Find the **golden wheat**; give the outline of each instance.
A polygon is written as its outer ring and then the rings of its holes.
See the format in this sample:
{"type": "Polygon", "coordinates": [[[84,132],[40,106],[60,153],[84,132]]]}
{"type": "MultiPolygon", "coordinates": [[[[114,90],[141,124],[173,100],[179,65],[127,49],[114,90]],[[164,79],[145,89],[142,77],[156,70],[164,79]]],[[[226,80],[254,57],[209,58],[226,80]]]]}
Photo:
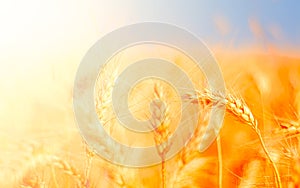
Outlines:
{"type": "Polygon", "coordinates": [[[55,167],[63,171],[64,173],[69,175],[78,181],[79,185],[84,186],[85,186],[85,180],[81,174],[79,173],[77,169],[66,161],[58,157],[54,156],[50,156],[51,164],[55,167]]]}
{"type": "Polygon", "coordinates": [[[299,133],[295,131],[298,125],[297,121],[294,121],[276,117],[277,123],[279,123],[280,127],[275,129],[273,133],[276,139],[272,144],[274,145],[272,153],[271,153],[280,165],[282,173],[282,178],[285,178],[286,186],[291,187],[296,187],[300,185],[299,178],[300,173],[299,168],[300,155],[299,150],[300,152],[300,142],[299,133]]]}
{"type": "Polygon", "coordinates": [[[110,165],[107,165],[105,170],[106,172],[106,177],[107,179],[105,180],[109,181],[110,186],[113,187],[126,187],[127,184],[121,172],[123,170],[119,168],[121,167],[110,167],[110,165]]]}
{"type": "Polygon", "coordinates": [[[200,144],[201,140],[201,138],[205,130],[206,125],[208,124],[209,118],[209,108],[205,107],[204,107],[200,115],[199,119],[198,124],[190,140],[186,146],[187,147],[184,147],[180,153],[180,155],[179,162],[183,164],[181,165],[184,165],[188,163],[196,157],[198,153],[198,148],[200,144]]]}
{"type": "MultiPolygon", "coordinates": [[[[24,110],[24,117],[28,118],[28,122],[24,120],[24,133],[22,125],[16,125],[12,122],[16,119],[13,113],[11,121],[3,122],[0,128],[0,187],[45,188],[76,187],[94,188],[109,187],[159,187],[162,183],[169,187],[216,187],[223,184],[223,187],[280,187],[279,177],[283,188],[300,187],[300,140],[299,108],[300,110],[299,89],[299,58],[289,58],[272,55],[272,63],[268,63],[270,56],[252,54],[248,55],[226,55],[218,53],[217,56],[228,88],[232,88],[234,93],[241,93],[244,99],[229,94],[225,96],[205,90],[190,95],[189,102],[202,103],[202,107],[198,125],[190,141],[176,157],[167,161],[160,166],[159,165],[147,168],[133,169],[115,165],[94,154],[90,148],[82,148],[80,135],[75,128],[74,122],[64,122],[55,126],[56,122],[47,122],[52,118],[38,117],[40,113],[50,117],[59,113],[55,111],[30,111],[31,108],[35,109],[35,103],[27,109],[33,114],[27,114],[24,110]],[[207,151],[200,153],[198,150],[200,142],[210,117],[210,109],[212,105],[226,105],[227,111],[233,118],[225,117],[224,127],[220,136],[222,143],[223,173],[219,173],[219,183],[218,180],[218,159],[215,141],[207,151]],[[245,126],[235,126],[243,123],[254,129],[260,140],[255,139],[253,132],[245,126]],[[64,136],[50,138],[48,131],[59,132],[64,136]],[[264,122],[264,133],[270,133],[271,137],[260,134],[260,122],[264,122]],[[260,104],[264,110],[260,112],[256,109],[260,104]],[[249,65],[250,72],[244,69],[245,64],[249,65]],[[71,126],[74,134],[70,134],[70,130],[65,126],[71,126]],[[274,176],[275,166],[280,173],[274,176]],[[257,96],[263,99],[262,103],[257,101],[257,96]],[[249,78],[245,79],[244,74],[251,74],[249,78]],[[256,107],[252,109],[246,104],[251,104],[256,107]],[[260,93],[250,93],[257,89],[260,93]],[[242,59],[246,64],[239,63],[242,59]],[[249,79],[255,79],[254,83],[249,79]],[[273,180],[277,177],[277,183],[273,180]],[[67,137],[72,139],[63,139],[67,137]]],[[[97,94],[96,109],[101,121],[110,134],[116,117],[112,114],[111,103],[111,92],[115,76],[113,67],[105,66],[105,71],[99,75],[96,90],[97,94]]],[[[167,102],[171,99],[168,95],[168,88],[157,86],[157,95],[153,90],[152,85],[145,84],[149,92],[141,91],[142,94],[152,95],[161,101],[167,102]]],[[[158,145],[167,139],[169,130],[166,124],[148,137],[151,143],[158,145]]],[[[171,125],[175,124],[172,116],[175,110],[171,107],[165,109],[158,101],[151,111],[157,111],[156,115],[167,109],[168,120],[171,125]]],[[[114,129],[121,136],[133,141],[138,139],[128,136],[124,132],[114,129]]],[[[157,151],[163,154],[167,149],[167,144],[160,147],[157,151]]],[[[141,109],[140,114],[148,113],[147,109],[141,109]]],[[[178,57],[179,64],[185,64],[178,57]]],[[[196,74],[193,80],[199,80],[196,74]]],[[[120,155],[120,151],[115,151],[116,155],[120,155]]],[[[158,119],[164,118],[157,115],[158,119]]],[[[11,104],[19,107],[19,104],[11,104]]],[[[44,105],[48,105],[47,100],[44,105]]]]}
{"type": "Polygon", "coordinates": [[[166,100],[165,95],[163,89],[159,84],[155,84],[154,89],[154,99],[152,105],[152,116],[150,120],[152,128],[154,129],[154,138],[157,150],[158,153],[161,158],[161,166],[162,182],[163,188],[166,188],[166,163],[165,158],[170,148],[171,144],[168,139],[169,139],[170,134],[169,125],[170,123],[168,111],[168,106],[165,106],[164,100],[165,102],[166,100]]]}
{"type": "Polygon", "coordinates": [[[96,88],[96,94],[97,94],[95,99],[97,115],[98,115],[99,119],[103,124],[105,128],[109,128],[110,132],[112,131],[112,125],[111,120],[112,122],[114,116],[111,109],[112,97],[112,92],[114,85],[115,79],[117,78],[118,70],[119,69],[115,69],[111,70],[111,66],[108,65],[110,64],[106,64],[102,67],[102,71],[99,74],[96,85],[95,90],[96,88]]]}
{"type": "Polygon", "coordinates": [[[276,134],[279,133],[290,135],[296,135],[300,133],[300,123],[297,121],[291,120],[291,119],[289,120],[281,118],[276,118],[278,123],[280,127],[281,128],[277,128],[272,131],[276,134]]]}
{"type": "Polygon", "coordinates": [[[263,149],[271,164],[274,170],[275,177],[276,181],[276,186],[281,188],[282,187],[279,173],[276,165],[270,155],[266,147],[258,126],[257,120],[254,117],[251,111],[244,101],[233,96],[234,95],[228,94],[227,96],[223,96],[220,94],[211,92],[205,88],[204,92],[199,92],[195,95],[187,94],[186,98],[190,99],[192,102],[196,103],[200,102],[215,105],[225,104],[226,106],[226,110],[235,116],[240,120],[245,123],[251,126],[251,127],[256,133],[258,137],[263,149]]]}
{"type": "Polygon", "coordinates": [[[184,166],[178,173],[176,177],[172,183],[174,188],[187,187],[217,187],[217,179],[213,177],[215,177],[217,173],[217,168],[215,168],[216,164],[216,158],[212,158],[202,157],[201,158],[197,158],[184,165],[184,166]]]}
{"type": "Polygon", "coordinates": [[[265,185],[259,186],[259,183],[263,182],[263,177],[259,177],[258,174],[260,174],[260,172],[264,171],[263,167],[264,161],[258,158],[254,159],[253,159],[245,166],[244,171],[243,177],[239,185],[240,188],[246,188],[262,187],[267,185],[265,185]]]}
{"type": "Polygon", "coordinates": [[[88,148],[90,147],[85,144],[84,146],[85,148],[85,152],[87,157],[86,161],[85,174],[85,185],[89,185],[89,182],[90,172],[93,160],[96,154],[95,153],[92,149],[88,148]]]}
{"type": "Polygon", "coordinates": [[[75,179],[77,182],[79,186],[83,187],[85,184],[84,178],[82,176],[75,167],[71,165],[66,161],[57,156],[44,153],[42,153],[31,157],[31,161],[25,162],[28,164],[32,164],[28,167],[26,171],[24,169],[22,173],[21,172],[22,180],[22,184],[20,185],[26,186],[37,187],[41,187],[43,183],[44,184],[45,184],[44,180],[37,176],[38,177],[32,177],[31,173],[32,173],[33,169],[45,168],[46,166],[52,167],[52,166],[60,170],[65,174],[66,174],[75,179]]]}

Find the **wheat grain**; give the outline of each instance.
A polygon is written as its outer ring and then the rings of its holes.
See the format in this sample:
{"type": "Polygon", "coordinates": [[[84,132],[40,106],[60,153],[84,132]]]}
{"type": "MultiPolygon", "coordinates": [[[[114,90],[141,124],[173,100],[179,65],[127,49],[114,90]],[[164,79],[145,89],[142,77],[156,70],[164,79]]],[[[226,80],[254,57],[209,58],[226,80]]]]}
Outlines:
{"type": "Polygon", "coordinates": [[[288,135],[296,135],[300,133],[300,123],[297,121],[291,120],[280,118],[276,118],[277,121],[280,127],[281,128],[277,128],[272,131],[276,134],[280,133],[288,135]]]}
{"type": "Polygon", "coordinates": [[[161,158],[161,168],[162,180],[163,188],[167,187],[166,186],[166,169],[165,165],[166,165],[165,157],[171,146],[171,144],[168,139],[170,135],[169,125],[170,123],[168,111],[168,107],[165,107],[164,102],[165,100],[166,102],[166,96],[164,95],[164,91],[162,87],[158,84],[154,84],[154,99],[151,108],[152,116],[150,120],[152,128],[154,129],[154,140],[156,145],[157,151],[161,158]]]}
{"type": "Polygon", "coordinates": [[[120,187],[125,187],[126,184],[124,178],[120,173],[119,171],[115,169],[112,173],[109,173],[108,177],[110,182],[114,182],[116,184],[120,187]]]}
{"type": "MultiPolygon", "coordinates": [[[[102,123],[106,127],[105,125],[111,125],[111,123],[109,123],[114,116],[111,109],[112,97],[112,93],[114,85],[114,83],[117,77],[118,69],[109,70],[112,68],[108,65],[110,64],[105,64],[102,69],[97,80],[95,90],[97,92],[95,96],[96,96],[95,101],[96,107],[96,111],[99,118],[102,123]]],[[[110,130],[112,130],[112,127],[109,127],[110,130]]]]}
{"type": "Polygon", "coordinates": [[[51,161],[51,165],[52,165],[57,168],[61,170],[66,174],[70,175],[70,176],[75,178],[81,186],[85,186],[85,180],[81,174],[79,173],[77,169],[66,161],[56,156],[49,156],[49,160],[51,161]]]}
{"type": "Polygon", "coordinates": [[[270,155],[266,147],[259,128],[258,127],[258,123],[256,119],[254,117],[251,111],[244,101],[235,97],[231,94],[227,94],[227,96],[224,96],[218,93],[214,93],[209,91],[210,90],[205,89],[204,92],[199,92],[195,95],[188,94],[184,97],[190,100],[194,103],[199,103],[199,102],[212,105],[220,105],[225,104],[226,106],[226,110],[235,116],[241,121],[249,125],[256,133],[263,149],[273,168],[277,187],[282,187],[279,173],[276,165],[270,155]]]}
{"type": "MultiPolygon", "coordinates": [[[[85,151],[69,140],[57,137],[50,139],[48,134],[40,130],[53,130],[56,134],[58,126],[53,126],[51,111],[46,113],[50,115],[46,121],[43,117],[37,117],[41,112],[33,111],[35,121],[31,120],[31,114],[24,112],[22,116],[26,117],[24,122],[20,119],[14,106],[22,108],[22,104],[17,104],[22,101],[14,98],[11,102],[12,110],[11,117],[4,114],[1,120],[0,133],[0,187],[21,187],[25,188],[64,187],[93,187],[159,187],[161,179],[161,167],[151,167],[146,169],[140,169],[141,173],[132,173],[134,170],[113,165],[97,157],[90,156],[89,151],[85,151]],[[57,155],[60,159],[68,162],[82,178],[84,185],[81,184],[77,177],[64,172],[62,164],[53,165],[52,155],[57,155]],[[56,154],[62,151],[65,153],[71,149],[77,161],[71,162],[66,155],[56,154]],[[27,144],[25,137],[37,140],[27,144]],[[51,150],[48,145],[42,146],[44,141],[51,144],[51,150]]],[[[299,58],[294,60],[290,58],[276,58],[276,50],[269,56],[259,56],[253,55],[239,56],[248,66],[246,70],[241,69],[245,64],[237,63],[230,57],[218,56],[226,84],[235,88],[235,93],[247,88],[246,96],[254,102],[257,96],[250,92],[258,89],[263,100],[261,104],[264,110],[259,115],[266,124],[265,131],[273,133],[271,138],[262,137],[268,145],[269,154],[279,170],[283,188],[300,187],[299,137],[300,129],[300,122],[292,113],[296,113],[300,118],[299,58]],[[288,118],[275,118],[276,122],[268,118],[269,113],[288,118]],[[235,73],[246,74],[252,74],[248,79],[235,73]],[[230,61],[230,66],[221,63],[225,61],[230,61]],[[272,63],[260,63],[272,60],[272,63]],[[289,73],[294,70],[293,76],[289,73]],[[277,60],[284,62],[279,64],[277,60]],[[288,65],[293,61],[294,65],[288,65]]],[[[236,155],[235,145],[239,140],[240,136],[252,137],[248,129],[243,129],[233,132],[237,128],[231,118],[226,120],[226,127],[222,139],[224,167],[223,187],[275,187],[273,171],[264,150],[256,151],[260,146],[256,140],[251,144],[244,142],[242,147],[247,146],[240,157],[236,155]],[[227,171],[232,169],[232,173],[239,177],[228,176],[227,171]],[[241,156],[248,156],[252,158],[241,159],[241,156]],[[255,157],[251,156],[253,150],[255,157]]],[[[203,117],[199,117],[199,124],[192,138],[175,159],[167,160],[163,169],[168,169],[171,173],[167,174],[166,181],[168,186],[174,183],[174,187],[218,187],[217,156],[215,148],[210,149],[204,153],[198,153],[199,145],[209,118],[209,109],[201,109],[203,117]],[[202,156],[214,157],[209,160],[202,156]]],[[[213,94],[208,91],[200,91],[194,103],[200,102],[208,107],[212,105],[226,105],[228,114],[232,115],[234,119],[246,124],[259,133],[258,126],[260,122],[255,122],[256,117],[243,99],[236,96],[213,94]]],[[[96,109],[104,128],[112,132],[114,117],[111,113],[111,91],[113,84],[114,70],[109,66],[105,66],[105,70],[100,76],[101,82],[97,91],[102,99],[98,101],[96,109]]],[[[70,130],[63,128],[74,124],[65,122],[65,116],[59,127],[62,134],[72,136],[76,142],[81,140],[79,134],[70,135],[70,130]]],[[[156,143],[160,143],[165,140],[165,136],[156,133],[156,143]]],[[[173,105],[168,109],[170,113],[169,119],[173,123],[173,105]]],[[[35,101],[32,105],[28,105],[25,110],[35,109],[35,101]]],[[[198,75],[192,75],[192,80],[199,80],[198,75]]],[[[126,137],[121,130],[120,138],[126,137]]],[[[157,151],[164,151],[164,145],[157,151]]],[[[7,111],[1,105],[2,112],[7,111]]],[[[144,109],[139,113],[144,114],[144,109]]],[[[159,120],[154,123],[159,125],[159,120]]],[[[24,95],[28,94],[25,89],[24,95]]],[[[5,92],[2,98],[6,97],[5,92]]]]}
{"type": "MultiPolygon", "coordinates": [[[[57,168],[58,169],[62,170],[65,174],[69,175],[77,180],[80,186],[84,186],[84,180],[81,175],[76,168],[71,165],[66,161],[57,156],[44,153],[41,153],[41,154],[34,156],[31,157],[31,164],[29,169],[37,169],[38,167],[49,166],[53,166],[57,168]]],[[[40,184],[41,180],[39,181],[32,181],[32,179],[26,180],[26,175],[29,173],[27,172],[22,175],[25,179],[24,185],[29,186],[37,185],[40,184]]]]}

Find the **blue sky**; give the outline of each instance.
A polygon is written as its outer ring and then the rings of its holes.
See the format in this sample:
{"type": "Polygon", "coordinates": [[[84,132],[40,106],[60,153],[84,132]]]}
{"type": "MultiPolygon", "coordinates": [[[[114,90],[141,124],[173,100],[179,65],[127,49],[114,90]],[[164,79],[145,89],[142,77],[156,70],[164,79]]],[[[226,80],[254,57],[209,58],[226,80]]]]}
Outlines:
{"type": "Polygon", "coordinates": [[[137,17],[132,17],[132,21],[156,21],[172,23],[185,28],[196,34],[208,42],[217,43],[221,41],[227,43],[234,39],[234,45],[252,43],[255,39],[249,27],[249,21],[254,21],[260,25],[268,42],[272,42],[276,45],[283,45],[300,46],[300,1],[266,0],[262,1],[254,0],[237,1],[239,0],[223,1],[219,0],[207,1],[196,0],[184,1],[177,0],[169,1],[161,1],[157,0],[145,1],[127,1],[120,5],[126,7],[131,5],[137,17]],[[230,31],[222,36],[217,30],[215,22],[216,18],[221,18],[226,21],[227,21],[230,26],[230,31]],[[282,37],[274,37],[274,33],[272,36],[271,30],[280,35],[282,37]]]}
{"type": "Polygon", "coordinates": [[[262,27],[264,35],[267,41],[279,46],[284,46],[286,45],[296,47],[300,46],[300,1],[294,0],[232,0],[228,1],[222,0],[185,0],[116,0],[107,1],[93,0],[66,0],[62,1],[58,0],[46,1],[30,0],[28,1],[7,1],[0,4],[0,21],[2,28],[0,37],[2,44],[28,39],[49,38],[51,43],[56,40],[59,42],[67,40],[70,42],[80,40],[80,43],[97,40],[105,34],[122,26],[134,23],[148,21],[153,21],[164,22],[174,24],[189,30],[201,38],[209,44],[222,43],[226,45],[231,43],[236,46],[240,44],[245,44],[261,42],[253,34],[248,23],[256,23],[262,27]],[[225,33],[220,33],[217,26],[216,21],[228,27],[225,33]]]}

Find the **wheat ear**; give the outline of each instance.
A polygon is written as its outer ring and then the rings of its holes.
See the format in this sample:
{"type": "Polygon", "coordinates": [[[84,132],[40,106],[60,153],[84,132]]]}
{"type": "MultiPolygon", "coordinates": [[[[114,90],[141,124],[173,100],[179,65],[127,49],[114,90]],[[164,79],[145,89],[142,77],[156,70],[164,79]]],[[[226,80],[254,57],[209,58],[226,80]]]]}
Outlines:
{"type": "Polygon", "coordinates": [[[263,139],[259,128],[258,127],[258,123],[256,119],[254,117],[250,109],[244,101],[233,96],[233,95],[229,94],[226,96],[224,96],[218,93],[213,93],[206,89],[202,92],[199,92],[195,95],[188,94],[184,97],[190,99],[192,102],[197,103],[199,102],[213,105],[220,104],[224,104],[226,105],[226,109],[227,111],[235,116],[241,121],[249,125],[256,133],[259,139],[261,145],[267,157],[270,162],[275,174],[276,186],[280,188],[282,187],[279,172],[276,165],[271,157],[269,152],[266,147],[265,143],[263,139]]]}
{"type": "MultiPolygon", "coordinates": [[[[77,170],[76,168],[71,165],[66,161],[57,156],[49,154],[45,154],[43,153],[32,157],[31,161],[27,162],[30,163],[32,163],[33,166],[30,168],[35,168],[39,165],[46,166],[48,165],[56,168],[61,170],[66,174],[70,175],[70,176],[75,178],[81,186],[84,186],[84,179],[81,175],[77,170]]],[[[24,175],[23,176],[24,178],[24,175]]]]}
{"type": "Polygon", "coordinates": [[[106,166],[105,168],[107,171],[106,176],[107,174],[106,179],[107,177],[110,183],[113,182],[115,184],[119,187],[127,187],[125,180],[122,174],[121,172],[120,174],[120,167],[116,166],[106,166]]]}
{"type": "Polygon", "coordinates": [[[299,121],[288,120],[286,119],[280,118],[276,118],[277,121],[280,127],[281,128],[276,128],[274,131],[274,133],[282,133],[288,135],[296,135],[300,133],[300,125],[299,121]]]}
{"type": "Polygon", "coordinates": [[[271,157],[269,152],[262,137],[260,130],[258,127],[258,123],[256,119],[254,117],[248,106],[247,106],[245,102],[236,98],[231,95],[230,94],[227,98],[228,102],[227,101],[229,111],[238,117],[243,121],[249,125],[256,133],[258,137],[262,147],[265,153],[273,168],[275,176],[276,184],[277,187],[281,188],[282,186],[278,169],[275,163],[271,157]]]}
{"type": "Polygon", "coordinates": [[[109,129],[109,133],[111,134],[113,129],[113,127],[111,123],[111,118],[114,117],[114,116],[111,109],[112,97],[112,93],[114,85],[116,79],[118,74],[119,66],[117,65],[115,66],[116,68],[112,70],[109,66],[109,64],[105,64],[102,68],[102,70],[99,75],[99,79],[97,79],[96,85],[95,90],[96,88],[96,93],[97,95],[95,100],[96,108],[96,112],[98,116],[100,121],[103,123],[104,127],[109,129]]]}
{"type": "Polygon", "coordinates": [[[152,111],[151,125],[154,130],[154,139],[158,153],[161,158],[161,168],[162,180],[163,188],[167,187],[166,186],[166,170],[165,163],[166,163],[165,159],[166,155],[170,148],[171,144],[168,139],[170,135],[170,132],[169,127],[170,121],[168,115],[168,108],[164,106],[164,105],[163,101],[167,101],[164,94],[163,89],[160,85],[156,84],[154,86],[154,99],[152,103],[152,107],[151,111],[152,111]]]}
{"type": "Polygon", "coordinates": [[[82,176],[77,170],[77,169],[70,164],[66,161],[58,157],[54,156],[50,156],[50,160],[52,161],[52,165],[57,168],[61,170],[66,174],[70,175],[70,176],[75,178],[81,186],[85,187],[85,180],[82,176]]]}
{"type": "Polygon", "coordinates": [[[205,130],[205,125],[207,125],[209,119],[209,115],[208,110],[210,109],[204,107],[202,113],[200,113],[198,124],[191,138],[187,144],[180,152],[176,161],[178,168],[176,168],[174,173],[173,173],[171,181],[173,186],[171,187],[174,187],[176,183],[186,167],[195,159],[198,153],[198,147],[201,141],[201,136],[205,130]]]}
{"type": "Polygon", "coordinates": [[[204,132],[205,131],[205,127],[208,123],[209,119],[209,110],[205,105],[204,107],[201,114],[200,112],[199,122],[190,140],[186,146],[187,147],[184,147],[180,153],[180,159],[181,166],[183,166],[185,165],[195,158],[196,153],[198,153],[198,149],[197,149],[201,141],[201,136],[204,132]]]}

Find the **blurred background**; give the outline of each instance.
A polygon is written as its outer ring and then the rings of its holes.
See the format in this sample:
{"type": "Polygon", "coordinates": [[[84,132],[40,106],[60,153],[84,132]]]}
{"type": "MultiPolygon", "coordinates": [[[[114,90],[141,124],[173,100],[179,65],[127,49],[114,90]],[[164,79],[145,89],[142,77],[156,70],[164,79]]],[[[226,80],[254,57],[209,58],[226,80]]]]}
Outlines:
{"type": "MultiPolygon", "coordinates": [[[[94,1],[90,0],[84,1],[77,0],[73,1],[40,1],[30,0],[28,1],[1,1],[0,21],[1,25],[0,46],[1,53],[0,58],[1,67],[0,72],[1,83],[0,87],[1,103],[0,112],[1,130],[14,127],[16,131],[21,130],[24,125],[32,124],[41,107],[42,111],[55,109],[69,107],[73,81],[77,67],[87,50],[100,38],[107,33],[122,26],[139,22],[154,21],[170,23],[186,29],[193,33],[203,40],[214,53],[221,51],[257,51],[268,54],[283,53],[293,57],[298,55],[300,43],[300,26],[299,22],[300,16],[300,4],[296,1],[271,0],[267,1],[240,1],[236,0],[230,1],[161,1],[157,0],[147,1],[130,0],[126,1],[94,1]],[[51,106],[45,107],[45,103],[51,106]]],[[[55,117],[49,117],[45,114],[43,118],[55,122],[55,117]]]]}
{"type": "MultiPolygon", "coordinates": [[[[18,151],[25,152],[24,148],[13,148],[10,143],[21,145],[24,140],[32,140],[46,143],[51,150],[68,151],[68,144],[60,144],[74,139],[80,143],[80,136],[77,131],[72,108],[72,96],[73,84],[77,68],[81,60],[90,47],[99,39],[106,34],[120,27],[130,24],[149,21],[163,22],[176,25],[190,31],[203,40],[216,56],[224,73],[227,84],[234,83],[236,88],[252,87],[251,82],[236,84],[238,78],[234,76],[250,64],[255,64],[249,71],[255,71],[255,78],[262,76],[262,71],[256,71],[260,67],[266,72],[279,63],[283,66],[293,64],[291,69],[296,70],[293,78],[279,83],[280,78],[285,78],[285,74],[290,71],[283,69],[256,83],[265,97],[279,101],[273,114],[282,114],[290,106],[280,110],[279,106],[290,100],[288,104],[294,104],[294,100],[299,94],[292,97],[279,98],[292,87],[299,92],[299,71],[300,63],[299,59],[300,41],[300,2],[291,0],[270,0],[220,1],[214,0],[210,1],[194,0],[187,1],[171,0],[166,1],[154,0],[149,1],[131,0],[124,1],[120,0],[103,1],[89,0],[60,0],[45,1],[35,0],[21,1],[13,0],[11,1],[0,1],[0,111],[0,151],[2,155],[0,172],[0,185],[7,175],[6,170],[11,168],[17,172],[19,157],[14,152],[18,151]],[[272,93],[272,87],[275,82],[284,89],[278,90],[276,94],[272,93]],[[227,70],[230,62],[234,64],[235,70],[227,70]],[[287,87],[283,87],[284,83],[289,83],[287,87]],[[282,74],[279,79],[277,73],[282,74]],[[71,135],[67,130],[73,131],[71,135]]],[[[237,141],[246,135],[240,134],[237,141]]],[[[235,184],[240,180],[236,180],[231,185],[235,184]]],[[[274,107],[272,102],[268,107],[274,107]]],[[[77,149],[70,149],[74,153],[77,149]]]]}

